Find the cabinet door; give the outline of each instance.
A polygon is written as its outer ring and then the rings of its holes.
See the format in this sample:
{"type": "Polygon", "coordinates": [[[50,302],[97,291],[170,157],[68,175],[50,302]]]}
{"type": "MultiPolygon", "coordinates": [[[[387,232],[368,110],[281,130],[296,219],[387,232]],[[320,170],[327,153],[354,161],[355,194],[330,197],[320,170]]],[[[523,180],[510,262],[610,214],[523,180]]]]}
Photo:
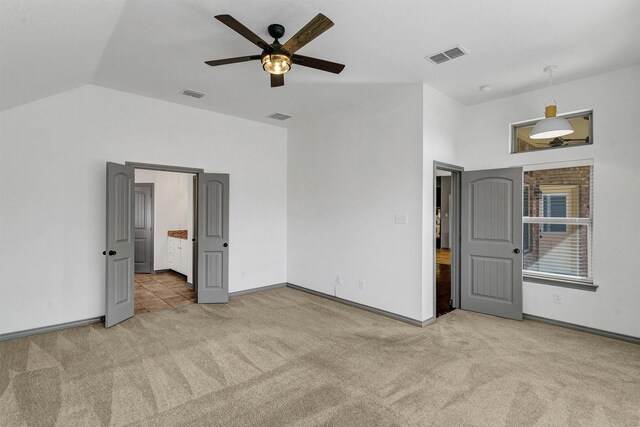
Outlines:
{"type": "Polygon", "coordinates": [[[175,261],[174,263],[175,257],[175,247],[174,240],[172,237],[168,237],[168,263],[169,269],[172,269],[176,267],[174,267],[175,261]]]}
{"type": "Polygon", "coordinates": [[[188,263],[190,255],[189,244],[190,243],[187,239],[182,241],[181,250],[181,255],[180,272],[185,275],[189,274],[188,273],[188,263]]]}

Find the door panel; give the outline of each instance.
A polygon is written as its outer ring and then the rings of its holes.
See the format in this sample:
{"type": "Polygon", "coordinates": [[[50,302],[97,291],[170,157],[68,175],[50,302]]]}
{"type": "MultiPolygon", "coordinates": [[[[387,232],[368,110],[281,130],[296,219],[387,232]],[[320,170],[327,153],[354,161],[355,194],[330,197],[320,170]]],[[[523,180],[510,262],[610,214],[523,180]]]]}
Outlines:
{"type": "Polygon", "coordinates": [[[461,286],[461,308],[514,319],[522,319],[522,255],[521,251],[522,233],[522,168],[509,168],[504,169],[464,172],[462,176],[462,191],[461,286]]]}
{"type": "Polygon", "coordinates": [[[228,303],[228,241],[229,227],[228,223],[229,215],[229,174],[217,174],[199,173],[198,178],[198,192],[197,249],[198,253],[197,274],[197,303],[228,303]]]}
{"type": "Polygon", "coordinates": [[[134,236],[135,240],[134,245],[135,273],[153,273],[153,184],[146,184],[135,184],[134,215],[134,236]]]}
{"type": "Polygon", "coordinates": [[[134,315],[134,237],[133,228],[135,220],[134,215],[134,167],[111,163],[107,163],[107,198],[106,251],[106,303],[105,326],[109,327],[134,315]]]}

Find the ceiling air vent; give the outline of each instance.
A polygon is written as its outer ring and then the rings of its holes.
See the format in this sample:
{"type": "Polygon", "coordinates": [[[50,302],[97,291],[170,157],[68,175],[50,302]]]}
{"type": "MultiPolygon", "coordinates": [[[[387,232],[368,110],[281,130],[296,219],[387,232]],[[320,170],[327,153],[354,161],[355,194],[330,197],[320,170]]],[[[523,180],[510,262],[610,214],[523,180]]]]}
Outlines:
{"type": "Polygon", "coordinates": [[[182,93],[184,95],[190,96],[196,98],[202,98],[206,94],[189,89],[185,89],[182,93]]]}
{"type": "Polygon", "coordinates": [[[440,64],[459,57],[463,56],[467,54],[462,47],[458,45],[452,48],[426,56],[425,58],[430,60],[433,64],[440,64]]]}
{"type": "Polygon", "coordinates": [[[283,121],[288,119],[292,117],[290,116],[285,114],[279,113],[275,113],[269,116],[268,117],[273,119],[283,121]]]}

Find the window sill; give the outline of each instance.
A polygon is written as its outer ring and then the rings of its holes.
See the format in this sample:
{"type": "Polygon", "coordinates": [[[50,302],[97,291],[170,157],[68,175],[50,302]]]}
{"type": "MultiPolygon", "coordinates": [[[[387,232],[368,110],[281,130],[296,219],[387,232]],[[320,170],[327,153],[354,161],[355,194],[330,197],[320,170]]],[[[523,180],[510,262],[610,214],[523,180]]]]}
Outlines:
{"type": "Polygon", "coordinates": [[[544,276],[540,276],[526,273],[523,276],[523,281],[526,282],[535,283],[554,286],[563,287],[582,290],[594,292],[597,290],[598,286],[592,283],[583,281],[563,279],[544,276]]]}

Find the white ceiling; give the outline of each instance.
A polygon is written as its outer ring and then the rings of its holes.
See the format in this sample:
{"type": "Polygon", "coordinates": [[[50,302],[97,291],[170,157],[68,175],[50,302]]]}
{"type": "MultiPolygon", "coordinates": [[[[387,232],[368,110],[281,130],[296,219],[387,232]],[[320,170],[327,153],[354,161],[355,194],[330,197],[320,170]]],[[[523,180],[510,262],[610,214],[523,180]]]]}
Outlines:
{"type": "Polygon", "coordinates": [[[548,80],[541,70],[548,64],[559,64],[555,82],[567,81],[640,63],[640,24],[640,0],[547,0],[525,1],[501,0],[424,0],[312,1],[276,0],[114,0],[1,0],[0,5],[0,93],[2,110],[89,83],[282,126],[297,123],[351,106],[391,90],[398,84],[424,82],[467,106],[545,86],[548,80]],[[298,52],[347,65],[340,76],[296,66],[285,76],[286,87],[270,89],[268,76],[257,61],[210,68],[202,61],[259,53],[259,49],[212,17],[227,12],[271,43],[265,27],[273,22],[283,24],[287,30],[283,42],[320,11],[332,19],[336,25],[298,52]],[[460,44],[470,55],[436,66],[423,59],[426,55],[460,44]],[[207,93],[203,99],[196,99],[180,95],[185,87],[207,93]],[[294,116],[282,123],[265,117],[276,111],[294,116]],[[482,84],[491,84],[495,90],[485,95],[478,90],[482,84]]]}

